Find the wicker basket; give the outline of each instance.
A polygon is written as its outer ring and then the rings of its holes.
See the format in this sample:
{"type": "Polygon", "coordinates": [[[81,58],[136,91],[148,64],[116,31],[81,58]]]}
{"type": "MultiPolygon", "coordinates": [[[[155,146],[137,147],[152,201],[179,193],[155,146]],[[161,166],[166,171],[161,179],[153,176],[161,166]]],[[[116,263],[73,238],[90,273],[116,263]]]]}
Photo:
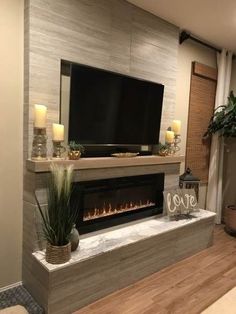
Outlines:
{"type": "Polygon", "coordinates": [[[70,241],[67,245],[61,246],[54,246],[49,243],[47,243],[46,250],[46,260],[48,263],[55,264],[60,264],[65,263],[69,261],[71,257],[71,244],[70,241]]]}
{"type": "Polygon", "coordinates": [[[234,205],[230,205],[226,207],[224,211],[225,230],[227,233],[233,236],[236,236],[236,206],[234,205]]]}

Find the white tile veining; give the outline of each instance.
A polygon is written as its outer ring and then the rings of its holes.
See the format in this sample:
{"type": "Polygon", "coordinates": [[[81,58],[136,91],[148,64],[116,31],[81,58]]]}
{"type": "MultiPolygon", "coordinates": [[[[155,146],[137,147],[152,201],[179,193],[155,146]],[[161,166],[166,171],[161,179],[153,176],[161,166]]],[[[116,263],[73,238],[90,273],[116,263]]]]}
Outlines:
{"type": "Polygon", "coordinates": [[[130,225],[123,225],[111,230],[105,229],[99,233],[81,236],[79,248],[74,252],[72,254],[70,261],[66,263],[58,265],[49,264],[45,260],[45,253],[41,251],[34,252],[33,254],[48,271],[52,271],[93,257],[98,255],[139,241],[160,234],[176,229],[180,228],[185,225],[192,224],[202,219],[215,216],[216,214],[205,210],[201,210],[194,213],[195,218],[176,221],[170,221],[168,217],[153,217],[143,221],[143,220],[130,225]]]}

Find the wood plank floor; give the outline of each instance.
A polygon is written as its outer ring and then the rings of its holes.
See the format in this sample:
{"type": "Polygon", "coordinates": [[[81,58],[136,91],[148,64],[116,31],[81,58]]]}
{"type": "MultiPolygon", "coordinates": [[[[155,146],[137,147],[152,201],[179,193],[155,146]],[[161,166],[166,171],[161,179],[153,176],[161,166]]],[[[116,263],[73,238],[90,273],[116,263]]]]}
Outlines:
{"type": "Polygon", "coordinates": [[[194,314],[199,313],[219,298],[236,285],[236,239],[229,236],[224,232],[222,225],[215,228],[214,244],[213,246],[193,256],[164,269],[124,289],[118,291],[86,307],[75,312],[74,314],[181,314],[194,314]]]}

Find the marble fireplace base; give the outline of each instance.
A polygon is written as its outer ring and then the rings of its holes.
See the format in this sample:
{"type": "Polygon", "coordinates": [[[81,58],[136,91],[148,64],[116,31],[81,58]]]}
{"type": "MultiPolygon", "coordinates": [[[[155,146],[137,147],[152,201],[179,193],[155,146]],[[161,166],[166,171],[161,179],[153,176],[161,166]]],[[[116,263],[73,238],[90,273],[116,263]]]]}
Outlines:
{"type": "Polygon", "coordinates": [[[31,266],[33,275],[28,282],[28,289],[47,313],[68,314],[106,295],[131,284],[161,269],[196,253],[208,247],[212,244],[215,214],[201,209],[199,212],[194,214],[196,218],[188,220],[171,221],[166,217],[153,217],[135,223],[119,226],[82,237],[79,249],[73,253],[70,262],[60,265],[52,265],[45,262],[43,251],[34,252],[31,266]]]}

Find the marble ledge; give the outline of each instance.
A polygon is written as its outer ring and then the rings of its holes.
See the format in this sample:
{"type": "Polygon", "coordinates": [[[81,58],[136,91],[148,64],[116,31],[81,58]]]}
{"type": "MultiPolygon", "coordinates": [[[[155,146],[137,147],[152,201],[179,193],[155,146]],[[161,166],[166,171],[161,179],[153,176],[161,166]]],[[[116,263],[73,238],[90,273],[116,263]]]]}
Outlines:
{"type": "Polygon", "coordinates": [[[26,167],[28,171],[37,173],[44,172],[49,172],[51,163],[56,163],[60,165],[64,165],[73,164],[75,170],[92,169],[100,169],[109,168],[124,167],[141,166],[156,165],[175,164],[179,164],[185,160],[185,156],[181,155],[167,156],[165,157],[153,155],[148,156],[138,156],[130,158],[126,158],[106,157],[81,158],[75,161],[69,160],[58,160],[52,159],[37,161],[29,159],[26,162],[26,167]]]}
{"type": "Polygon", "coordinates": [[[50,272],[69,266],[75,263],[81,262],[99,255],[139,241],[183,227],[187,225],[191,225],[198,221],[215,217],[215,213],[204,210],[200,210],[194,213],[194,218],[175,221],[169,220],[168,216],[160,217],[156,217],[148,218],[144,220],[138,221],[108,229],[101,230],[102,231],[81,236],[79,248],[74,252],[72,254],[70,261],[66,263],[58,265],[49,264],[45,260],[45,251],[37,251],[31,254],[50,272]]]}

